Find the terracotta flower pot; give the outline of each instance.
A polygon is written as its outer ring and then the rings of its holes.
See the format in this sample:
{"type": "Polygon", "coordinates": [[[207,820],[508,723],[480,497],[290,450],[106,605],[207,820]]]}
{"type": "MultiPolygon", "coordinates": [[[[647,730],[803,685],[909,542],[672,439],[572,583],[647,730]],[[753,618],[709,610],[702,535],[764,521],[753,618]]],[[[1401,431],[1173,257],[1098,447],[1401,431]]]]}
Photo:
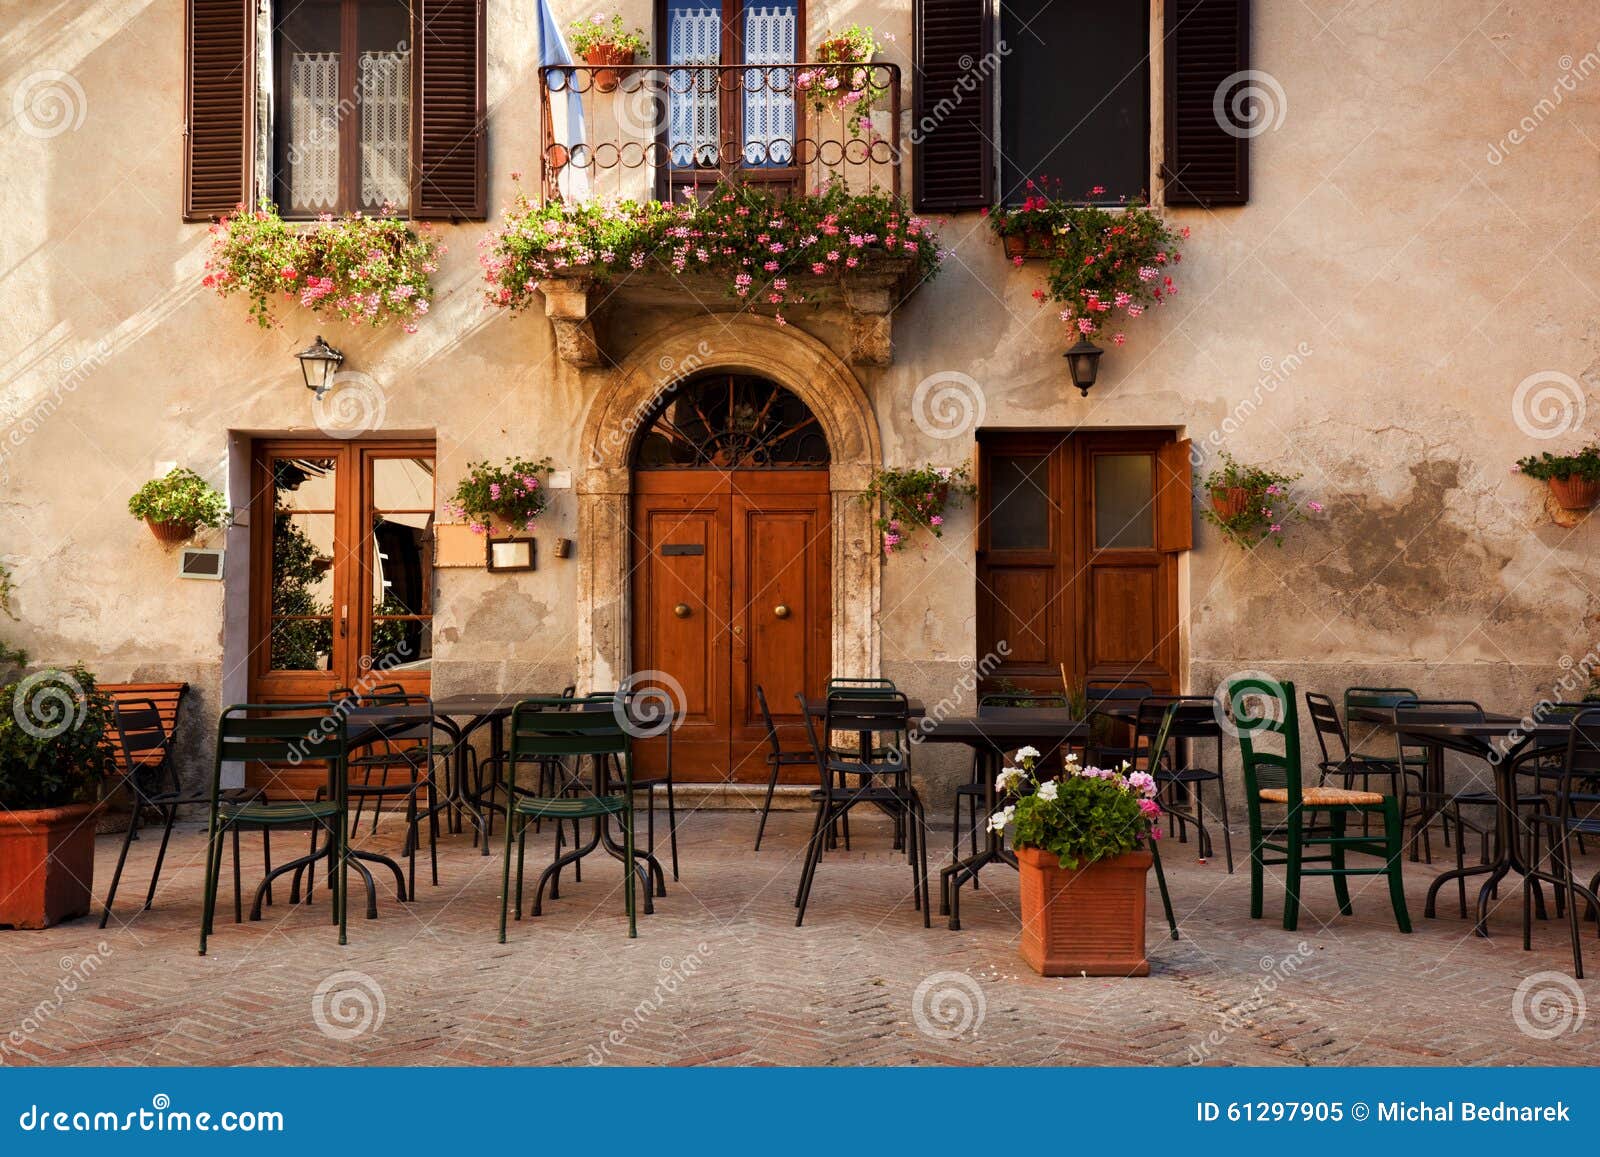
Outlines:
{"type": "Polygon", "coordinates": [[[636,53],[632,50],[620,49],[609,43],[592,44],[584,53],[585,63],[598,68],[593,77],[597,91],[608,93],[616,89],[619,83],[619,74],[615,69],[604,67],[610,65],[630,65],[634,63],[636,53]]]}
{"type": "Polygon", "coordinates": [[[1019,865],[1022,921],[1021,956],[1040,975],[1147,976],[1150,968],[1145,955],[1146,876],[1154,858],[1148,851],[1134,851],[1073,870],[1063,870],[1056,855],[1032,847],[1015,849],[1019,865]]]}
{"type": "Polygon", "coordinates": [[[0,809],[0,878],[6,885],[0,889],[0,927],[39,929],[89,913],[92,904],[96,804],[80,804],[57,808],[7,812],[0,809]]]}
{"type": "Polygon", "coordinates": [[[1015,234],[1003,236],[1004,251],[1008,259],[1013,259],[1025,256],[1026,246],[1026,240],[1024,236],[1015,234]]]}
{"type": "Polygon", "coordinates": [[[195,524],[177,521],[159,521],[147,518],[146,523],[153,535],[162,543],[170,545],[185,542],[193,537],[197,528],[195,524]]]}
{"type": "Polygon", "coordinates": [[[1592,481],[1574,475],[1562,478],[1548,478],[1548,485],[1558,504],[1564,509],[1581,511],[1591,509],[1600,498],[1600,481],[1592,481]]]}
{"type": "Polygon", "coordinates": [[[1211,490],[1211,499],[1213,508],[1219,516],[1226,519],[1236,517],[1246,512],[1251,505],[1251,493],[1249,489],[1241,487],[1225,487],[1211,490]]]}

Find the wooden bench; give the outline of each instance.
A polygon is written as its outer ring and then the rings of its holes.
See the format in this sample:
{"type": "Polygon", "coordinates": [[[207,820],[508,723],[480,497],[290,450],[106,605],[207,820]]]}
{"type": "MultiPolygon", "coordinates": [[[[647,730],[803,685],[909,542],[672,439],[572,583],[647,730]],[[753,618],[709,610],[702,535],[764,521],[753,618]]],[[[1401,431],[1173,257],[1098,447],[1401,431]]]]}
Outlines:
{"type": "MultiPolygon", "coordinates": [[[[97,688],[114,701],[125,705],[146,702],[154,705],[160,717],[162,725],[170,737],[176,733],[180,705],[190,686],[185,682],[151,682],[145,683],[100,683],[97,688]]],[[[111,746],[116,763],[116,775],[126,775],[129,769],[115,731],[113,718],[106,742],[111,746]]],[[[152,751],[146,754],[152,763],[159,758],[159,752],[152,751]]]]}

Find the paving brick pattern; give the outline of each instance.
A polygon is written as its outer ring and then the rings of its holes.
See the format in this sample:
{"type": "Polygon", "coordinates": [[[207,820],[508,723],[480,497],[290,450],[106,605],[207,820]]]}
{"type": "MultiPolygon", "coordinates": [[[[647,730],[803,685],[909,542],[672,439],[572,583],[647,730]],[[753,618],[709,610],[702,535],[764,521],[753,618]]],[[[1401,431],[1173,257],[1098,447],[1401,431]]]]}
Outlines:
{"type": "MultiPolygon", "coordinates": [[[[752,814],[703,812],[686,817],[681,832],[683,879],[626,940],[617,864],[600,858],[538,918],[513,925],[509,945],[496,943],[499,854],[481,858],[460,835],[441,844],[441,887],[422,885],[412,905],[381,895],[379,920],[351,919],[350,945],[339,948],[324,903],[290,910],[283,890],[262,923],[235,925],[225,912],[207,958],[196,955],[202,836],[192,829],[177,837],[154,911],[136,912],[154,842],[136,844],[121,917],[102,933],[87,919],[44,932],[0,932],[0,1062],[49,1065],[342,1064],[1268,1064],[1593,1064],[1599,1009],[1557,1017],[1572,982],[1541,974],[1570,972],[1564,924],[1536,924],[1534,952],[1520,949],[1520,891],[1507,889],[1484,942],[1453,912],[1422,920],[1422,896],[1435,869],[1407,864],[1415,935],[1396,932],[1381,881],[1355,893],[1356,917],[1338,918],[1327,882],[1311,882],[1300,932],[1247,918],[1248,874],[1196,863],[1192,846],[1168,844],[1168,869],[1184,939],[1167,940],[1152,890],[1149,979],[1040,979],[1017,956],[1016,876],[992,868],[981,892],[963,894],[963,930],[924,929],[910,902],[909,874],[880,823],[858,821],[853,851],[830,854],[821,867],[805,927],[795,929],[791,899],[809,816],[775,813],[761,854],[751,853],[752,814]]],[[[108,880],[117,840],[101,837],[97,879],[108,880]]],[[[399,826],[374,838],[392,850],[399,826]]],[[[1600,943],[1589,928],[1595,969],[1600,969],[1600,943]]],[[[1268,887],[1269,918],[1282,893],[1268,887]]],[[[246,844],[246,881],[256,853],[246,844]]]]}

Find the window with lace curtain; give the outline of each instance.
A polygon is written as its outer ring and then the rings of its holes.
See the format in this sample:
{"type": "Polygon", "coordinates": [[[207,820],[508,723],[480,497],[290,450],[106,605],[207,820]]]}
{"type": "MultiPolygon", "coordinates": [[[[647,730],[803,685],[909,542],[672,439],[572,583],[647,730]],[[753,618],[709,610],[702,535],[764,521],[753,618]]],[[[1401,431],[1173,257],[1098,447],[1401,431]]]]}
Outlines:
{"type": "Polygon", "coordinates": [[[381,212],[387,204],[403,216],[409,208],[412,103],[411,14],[407,0],[280,0],[276,12],[273,59],[275,99],[275,199],[285,216],[312,217],[322,213],[381,212]]]}
{"type": "Polygon", "coordinates": [[[657,39],[665,65],[762,65],[719,80],[716,72],[682,69],[669,73],[668,143],[671,166],[680,178],[697,170],[717,169],[725,140],[735,153],[725,161],[745,168],[781,169],[795,164],[797,123],[793,68],[782,67],[802,59],[805,49],[804,0],[659,0],[657,39]]]}

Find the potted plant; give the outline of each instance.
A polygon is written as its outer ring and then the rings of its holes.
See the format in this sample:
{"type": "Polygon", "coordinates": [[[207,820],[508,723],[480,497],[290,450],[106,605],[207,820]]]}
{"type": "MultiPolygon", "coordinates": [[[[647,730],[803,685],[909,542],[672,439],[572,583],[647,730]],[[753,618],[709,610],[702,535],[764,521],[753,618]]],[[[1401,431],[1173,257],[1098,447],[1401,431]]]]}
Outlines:
{"type": "Polygon", "coordinates": [[[193,471],[182,467],[176,467],[165,476],[145,483],[129,500],[128,507],[133,516],[143,520],[157,539],[166,544],[180,543],[191,539],[199,527],[220,528],[229,524],[229,511],[225,497],[193,471]]]}
{"type": "Polygon", "coordinates": [[[106,740],[109,706],[91,674],[80,666],[67,671],[44,670],[0,687],[0,698],[13,709],[0,713],[0,881],[0,927],[41,928],[89,912],[93,880],[96,789],[113,762],[106,740]]]}
{"type": "Polygon", "coordinates": [[[1058,231],[1064,231],[1068,224],[1069,205],[1050,196],[1047,190],[1049,178],[1041,178],[1038,182],[1029,179],[1025,185],[1025,198],[1019,207],[998,206],[981,211],[990,230],[1001,240],[1007,257],[1019,266],[1025,258],[1048,258],[1055,254],[1058,231]]]}
{"type": "Polygon", "coordinates": [[[1600,498],[1600,444],[1592,443],[1570,455],[1553,455],[1548,452],[1522,458],[1517,462],[1515,470],[1531,478],[1544,480],[1559,506],[1569,511],[1588,511],[1600,498]]]}
{"type": "Polygon", "coordinates": [[[455,517],[467,519],[474,534],[490,535],[497,527],[512,531],[532,532],[535,528],[535,520],[547,507],[549,498],[548,477],[552,467],[550,458],[534,461],[521,458],[507,459],[502,465],[492,466],[486,462],[469,463],[467,472],[460,480],[445,509],[455,517]]]}
{"type": "Polygon", "coordinates": [[[603,11],[588,18],[575,21],[569,28],[573,51],[582,56],[587,64],[598,67],[594,77],[596,90],[609,93],[618,86],[619,76],[615,68],[604,66],[628,66],[648,53],[648,43],[641,29],[626,30],[620,11],[608,17],[603,11]]]}
{"type": "Polygon", "coordinates": [[[1228,452],[1222,451],[1222,466],[1207,473],[1202,485],[1209,497],[1209,505],[1201,515],[1238,546],[1249,548],[1268,538],[1281,548],[1284,526],[1288,521],[1304,519],[1309,513],[1321,513],[1324,508],[1319,502],[1309,501],[1302,507],[1290,497],[1290,487],[1302,475],[1281,473],[1237,462],[1228,452]]]}
{"type": "Polygon", "coordinates": [[[882,507],[874,525],[880,533],[884,554],[889,555],[900,549],[906,539],[919,530],[927,529],[936,537],[941,537],[945,511],[950,505],[976,493],[965,467],[938,467],[926,465],[921,467],[888,469],[875,471],[861,497],[862,503],[882,507]]]}
{"type": "Polygon", "coordinates": [[[1019,863],[1022,924],[1021,955],[1041,975],[1145,976],[1150,972],[1145,953],[1146,875],[1154,859],[1145,842],[1159,837],[1155,781],[1146,773],[1081,766],[1075,755],[1067,754],[1060,778],[1041,781],[1034,775],[1039,751],[1025,746],[1015,753],[1016,766],[1002,770],[995,786],[1015,799],[989,818],[990,830],[1011,829],[1011,843],[1019,863]]]}
{"type": "Polygon", "coordinates": [[[829,30],[822,35],[815,53],[815,65],[799,72],[795,78],[795,88],[806,93],[810,107],[819,114],[834,109],[846,117],[852,136],[859,136],[862,127],[871,127],[867,110],[888,91],[869,64],[884,45],[893,41],[892,34],[877,35],[872,27],[852,23],[837,31],[829,30]]]}

